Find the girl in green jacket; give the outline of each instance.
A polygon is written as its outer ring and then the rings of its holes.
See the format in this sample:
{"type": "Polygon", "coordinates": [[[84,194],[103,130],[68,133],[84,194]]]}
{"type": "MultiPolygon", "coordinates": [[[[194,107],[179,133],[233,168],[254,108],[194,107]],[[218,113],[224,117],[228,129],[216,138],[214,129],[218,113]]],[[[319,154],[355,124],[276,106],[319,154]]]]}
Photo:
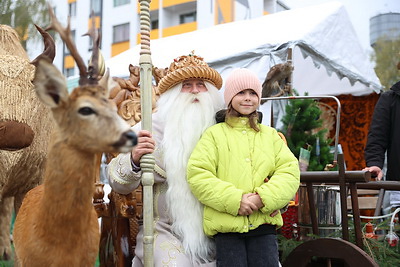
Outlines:
{"type": "Polygon", "coordinates": [[[285,206],[293,198],[299,186],[300,175],[298,161],[275,130],[259,123],[257,109],[260,104],[262,85],[255,74],[246,69],[235,69],[227,79],[225,85],[224,97],[227,108],[224,122],[216,124],[205,131],[189,159],[187,176],[189,185],[193,193],[204,206],[203,221],[204,233],[215,238],[217,266],[279,266],[278,248],[276,234],[276,229],[283,225],[282,215],[277,211],[285,206]]]}

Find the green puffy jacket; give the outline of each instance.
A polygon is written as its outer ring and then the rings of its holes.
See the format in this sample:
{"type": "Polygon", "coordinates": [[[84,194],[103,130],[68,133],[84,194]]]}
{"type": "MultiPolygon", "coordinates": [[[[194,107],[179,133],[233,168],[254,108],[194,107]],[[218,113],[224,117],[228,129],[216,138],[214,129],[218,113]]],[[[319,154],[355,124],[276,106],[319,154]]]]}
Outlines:
{"type": "Polygon", "coordinates": [[[243,233],[256,228],[260,225],[266,223],[280,227],[284,224],[280,214],[273,217],[269,216],[272,212],[286,206],[296,193],[299,186],[300,175],[298,161],[281,138],[273,128],[259,124],[260,129],[259,133],[249,127],[248,118],[243,117],[229,119],[229,125],[225,122],[214,125],[205,131],[195,148],[189,160],[187,174],[189,186],[194,194],[204,206],[204,231],[209,237],[219,233],[234,232],[243,233]],[[257,192],[262,200],[264,207],[248,216],[238,215],[242,194],[257,192]],[[268,182],[263,181],[268,177],[268,182]]]}

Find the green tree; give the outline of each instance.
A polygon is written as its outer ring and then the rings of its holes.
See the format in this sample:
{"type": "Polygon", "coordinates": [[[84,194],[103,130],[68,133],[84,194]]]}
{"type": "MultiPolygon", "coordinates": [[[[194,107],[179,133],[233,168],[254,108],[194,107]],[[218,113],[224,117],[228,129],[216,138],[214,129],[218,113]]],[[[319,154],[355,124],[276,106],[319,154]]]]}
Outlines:
{"type": "Polygon", "coordinates": [[[0,0],[0,24],[4,24],[8,25],[12,27],[17,31],[23,46],[26,50],[26,43],[28,39],[37,40],[41,40],[41,36],[37,32],[36,28],[33,26],[36,24],[42,27],[46,27],[49,22],[49,17],[47,1],[45,0],[0,0]]]}
{"type": "Polygon", "coordinates": [[[391,86],[400,80],[400,72],[397,68],[397,65],[400,61],[400,38],[396,40],[388,40],[388,38],[382,37],[376,41],[373,47],[374,51],[371,57],[376,64],[375,71],[381,83],[385,90],[390,90],[391,86]]]}
{"type": "Polygon", "coordinates": [[[330,151],[330,144],[332,140],[326,138],[327,129],[318,130],[322,125],[322,120],[319,118],[322,112],[317,103],[314,99],[290,99],[286,107],[286,112],[282,119],[283,127],[281,130],[286,137],[288,146],[295,156],[299,159],[301,147],[302,148],[310,151],[310,159],[307,171],[323,171],[326,165],[333,163],[333,155],[330,151]]]}

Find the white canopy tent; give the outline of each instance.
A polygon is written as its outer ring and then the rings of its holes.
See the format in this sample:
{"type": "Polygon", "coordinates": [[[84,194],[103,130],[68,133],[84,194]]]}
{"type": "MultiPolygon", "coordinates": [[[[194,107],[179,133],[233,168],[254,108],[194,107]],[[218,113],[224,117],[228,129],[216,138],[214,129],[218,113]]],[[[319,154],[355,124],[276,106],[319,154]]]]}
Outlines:
{"type": "MultiPolygon", "coordinates": [[[[373,92],[380,92],[381,86],[368,56],[363,51],[344,6],[338,2],[330,2],[324,4],[276,13],[251,20],[247,20],[223,24],[204,29],[151,41],[151,49],[153,65],[160,68],[168,67],[172,59],[193,51],[221,73],[225,79],[232,69],[238,67],[248,68],[256,72],[259,78],[263,82],[270,67],[286,61],[288,47],[293,49],[293,86],[302,96],[306,91],[310,95],[331,95],[350,94],[356,96],[367,95],[373,92]]],[[[130,49],[106,61],[106,65],[110,70],[112,76],[124,77],[129,75],[128,64],[139,65],[140,44],[130,49]]]]}

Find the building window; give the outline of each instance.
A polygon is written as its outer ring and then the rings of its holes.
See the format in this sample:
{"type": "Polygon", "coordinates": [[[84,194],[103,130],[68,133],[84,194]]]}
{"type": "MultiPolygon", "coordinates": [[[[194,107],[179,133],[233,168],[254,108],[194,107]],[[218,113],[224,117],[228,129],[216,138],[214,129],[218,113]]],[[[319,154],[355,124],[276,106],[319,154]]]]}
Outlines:
{"type": "Polygon", "coordinates": [[[102,1],[100,0],[91,0],[90,10],[90,14],[93,10],[94,14],[95,15],[100,15],[101,13],[101,7],[102,1]]]}
{"type": "Polygon", "coordinates": [[[75,75],[75,68],[67,68],[65,71],[65,75],[66,77],[70,77],[75,75]]]}
{"type": "Polygon", "coordinates": [[[159,20],[158,19],[156,20],[152,20],[151,23],[151,30],[158,29],[159,27],[159,20]]]}
{"type": "Polygon", "coordinates": [[[113,43],[123,42],[125,41],[129,41],[129,23],[124,24],[113,26],[113,43]]]}
{"type": "Polygon", "coordinates": [[[75,17],[76,15],[76,2],[71,2],[73,3],[69,3],[68,8],[68,13],[70,17],[75,17]]]}
{"type": "Polygon", "coordinates": [[[181,14],[179,18],[180,18],[180,24],[190,23],[191,22],[195,22],[196,20],[196,12],[190,12],[192,13],[181,14]]]}
{"type": "MultiPolygon", "coordinates": [[[[70,51],[69,50],[65,44],[64,42],[64,49],[65,53],[64,51],[64,56],[69,55],[70,55],[70,51]]],[[[71,30],[71,33],[72,41],[75,42],[75,38],[76,32],[75,30],[71,30]]]]}
{"type": "Polygon", "coordinates": [[[130,0],[114,0],[114,7],[120,6],[122,5],[129,4],[130,2],[130,0]]]}

